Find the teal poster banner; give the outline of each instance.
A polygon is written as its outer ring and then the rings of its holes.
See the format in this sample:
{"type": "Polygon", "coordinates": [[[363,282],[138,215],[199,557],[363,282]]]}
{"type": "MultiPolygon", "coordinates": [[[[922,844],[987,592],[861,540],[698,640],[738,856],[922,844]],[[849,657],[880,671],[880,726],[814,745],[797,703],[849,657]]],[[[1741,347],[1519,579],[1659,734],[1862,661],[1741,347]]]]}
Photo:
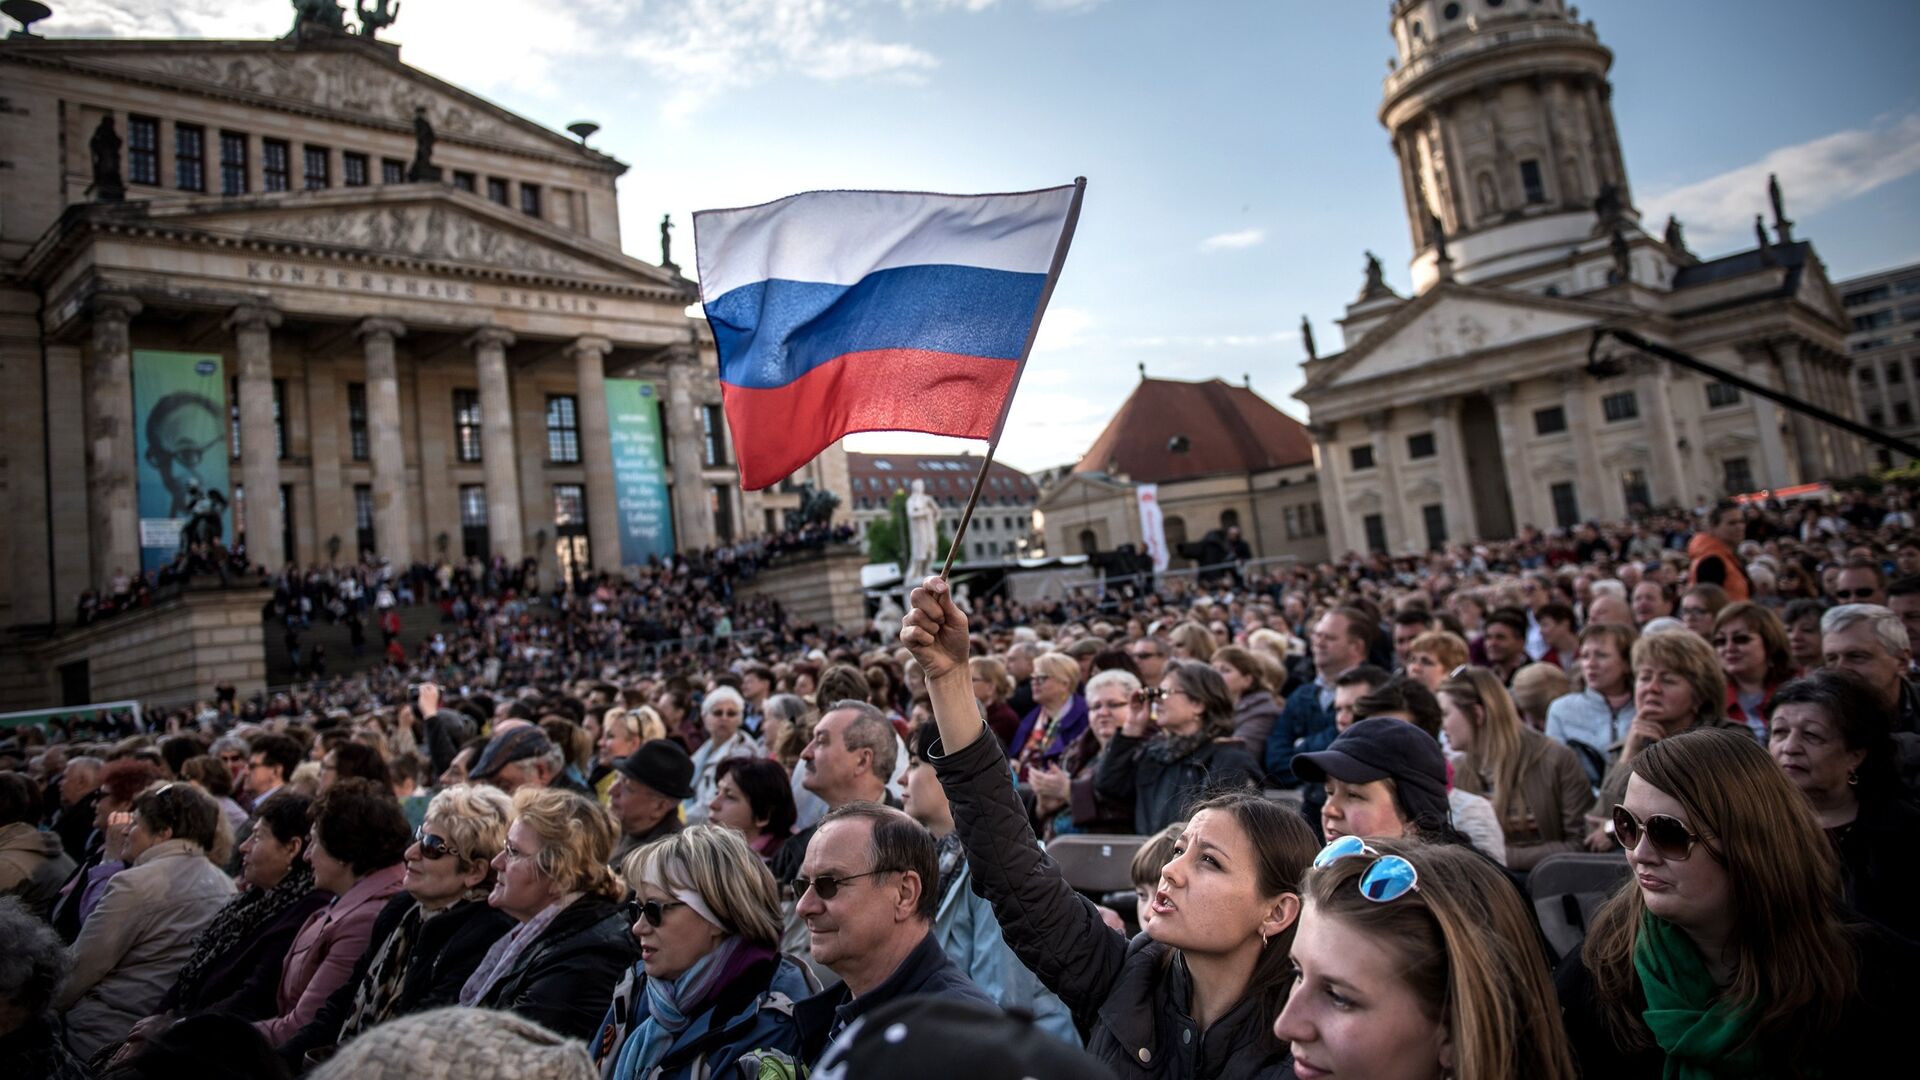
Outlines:
{"type": "Polygon", "coordinates": [[[665,465],[660,406],[653,384],[642,380],[608,378],[605,383],[621,547],[620,562],[624,565],[644,565],[650,557],[666,558],[674,552],[673,528],[665,465]]]}
{"type": "Polygon", "coordinates": [[[137,506],[142,570],[156,570],[174,559],[181,548],[184,534],[230,541],[233,535],[229,475],[228,414],[223,360],[219,355],[135,350],[132,359],[137,480],[137,506]]]}

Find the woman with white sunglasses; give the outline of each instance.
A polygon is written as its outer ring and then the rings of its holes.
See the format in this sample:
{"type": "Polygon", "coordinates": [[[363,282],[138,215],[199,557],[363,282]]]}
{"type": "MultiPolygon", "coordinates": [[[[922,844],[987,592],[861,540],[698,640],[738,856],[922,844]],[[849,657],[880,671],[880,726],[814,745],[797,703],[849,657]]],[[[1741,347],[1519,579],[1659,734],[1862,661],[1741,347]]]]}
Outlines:
{"type": "Polygon", "coordinates": [[[1442,1077],[1526,1077],[1532,1080],[1572,1080],[1573,1066],[1532,920],[1519,896],[1492,862],[1464,847],[1342,836],[1323,849],[1303,882],[1304,904],[1290,954],[1295,965],[1295,986],[1274,1026],[1276,1037],[1289,1043],[1298,1080],[1356,1076],[1374,1080],[1435,1080],[1442,1077]]]}

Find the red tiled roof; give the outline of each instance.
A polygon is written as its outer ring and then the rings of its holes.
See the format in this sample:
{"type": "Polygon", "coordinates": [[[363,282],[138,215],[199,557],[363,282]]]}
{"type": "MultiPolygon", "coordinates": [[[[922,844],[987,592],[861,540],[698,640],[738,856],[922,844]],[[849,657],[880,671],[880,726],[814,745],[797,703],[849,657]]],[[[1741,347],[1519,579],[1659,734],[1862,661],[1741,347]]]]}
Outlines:
{"type": "Polygon", "coordinates": [[[1311,463],[1313,443],[1305,427],[1247,388],[1215,380],[1192,382],[1144,378],[1075,467],[1074,472],[1123,475],[1136,482],[1161,483],[1214,475],[1250,473],[1311,463]],[[1185,452],[1171,452],[1168,444],[1178,436],[1188,440],[1185,452]]]}

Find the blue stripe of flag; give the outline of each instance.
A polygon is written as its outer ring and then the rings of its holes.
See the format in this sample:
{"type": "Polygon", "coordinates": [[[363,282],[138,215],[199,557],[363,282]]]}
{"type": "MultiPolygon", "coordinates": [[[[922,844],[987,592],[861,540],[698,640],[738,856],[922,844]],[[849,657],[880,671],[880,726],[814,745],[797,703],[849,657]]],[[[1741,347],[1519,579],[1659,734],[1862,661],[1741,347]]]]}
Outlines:
{"type": "Polygon", "coordinates": [[[851,286],[774,279],[737,287],[704,307],[716,338],[722,382],[740,387],[768,389],[784,386],[841,355],[884,349],[910,349],[1018,361],[1047,278],[1043,275],[951,265],[919,265],[876,271],[851,286]]]}

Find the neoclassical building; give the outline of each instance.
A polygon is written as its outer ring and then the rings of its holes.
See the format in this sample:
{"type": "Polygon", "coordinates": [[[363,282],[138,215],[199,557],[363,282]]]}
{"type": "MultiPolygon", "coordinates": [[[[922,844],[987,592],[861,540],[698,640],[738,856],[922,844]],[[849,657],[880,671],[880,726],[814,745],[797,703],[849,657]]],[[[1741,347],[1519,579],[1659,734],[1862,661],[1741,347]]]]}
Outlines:
{"type": "MultiPolygon", "coordinates": [[[[615,186],[625,164],[403,63],[397,45],[307,24],[280,40],[52,40],[18,33],[0,43],[0,361],[9,400],[3,419],[5,518],[0,531],[0,623],[45,625],[69,620],[75,598],[175,541],[189,480],[221,486],[254,560],[269,566],[350,559],[367,550],[399,562],[448,556],[538,557],[547,575],[577,563],[608,569],[633,560],[635,529],[660,551],[702,546],[767,528],[793,495],[739,491],[705,322],[686,313],[696,293],[663,249],[661,266],[623,255],[615,186]]],[[[847,496],[844,458],[834,449],[797,477],[847,496]]]]}
{"type": "MultiPolygon", "coordinates": [[[[1687,250],[1680,222],[1649,232],[1636,208],[1610,106],[1610,52],[1562,0],[1397,0],[1390,12],[1396,51],[1380,112],[1397,159],[1414,249],[1411,298],[1390,289],[1370,256],[1366,284],[1341,321],[1344,351],[1308,359],[1298,397],[1310,411],[1332,549],[1416,552],[1445,543],[1628,515],[1630,507],[1676,504],[1858,472],[1867,461],[1859,442],[1726,384],[1612,348],[1628,372],[1603,381],[1585,372],[1594,327],[1616,325],[1840,414],[1852,415],[1844,310],[1811,244],[1795,239],[1776,188],[1771,224],[1749,249],[1706,260],[1687,250]]],[[[1756,212],[1768,205],[1768,191],[1754,191],[1756,212]]]]}

